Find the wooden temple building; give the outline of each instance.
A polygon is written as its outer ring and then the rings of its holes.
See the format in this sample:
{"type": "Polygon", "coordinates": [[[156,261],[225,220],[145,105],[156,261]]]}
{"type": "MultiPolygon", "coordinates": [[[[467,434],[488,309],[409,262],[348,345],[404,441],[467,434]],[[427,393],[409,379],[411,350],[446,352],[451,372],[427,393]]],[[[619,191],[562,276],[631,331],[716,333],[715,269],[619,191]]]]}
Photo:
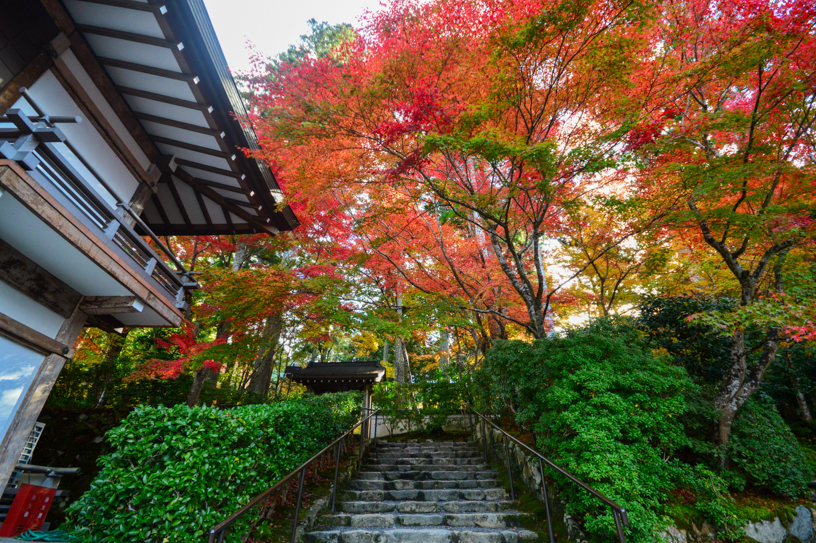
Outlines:
{"type": "Polygon", "coordinates": [[[4,487],[38,415],[83,326],[94,326],[111,331],[123,327],[177,327],[185,317],[185,292],[198,287],[194,276],[163,243],[160,236],[274,233],[295,228],[299,222],[288,207],[278,205],[283,197],[272,172],[264,165],[245,157],[242,148],[257,148],[255,133],[234,118],[246,113],[202,0],[4,0],[0,5],[0,440],[0,489],[4,487]]]}

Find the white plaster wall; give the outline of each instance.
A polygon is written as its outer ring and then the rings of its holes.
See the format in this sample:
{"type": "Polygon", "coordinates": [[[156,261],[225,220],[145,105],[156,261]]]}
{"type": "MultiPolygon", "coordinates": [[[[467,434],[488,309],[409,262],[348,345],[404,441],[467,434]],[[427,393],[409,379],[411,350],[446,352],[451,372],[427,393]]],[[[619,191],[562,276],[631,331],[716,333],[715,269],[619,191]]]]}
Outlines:
{"type": "MultiPolygon", "coordinates": [[[[122,201],[129,201],[140,183],[130,172],[91,123],[86,119],[81,110],[53,74],[49,71],[42,75],[30,89],[30,93],[40,108],[50,115],[62,116],[66,115],[83,117],[83,122],[76,124],[61,124],[58,126],[87,162],[91,164],[122,201]]],[[[82,173],[90,185],[114,207],[117,199],[103,188],[78,160],[72,160],[72,166],[82,173]]],[[[22,98],[14,104],[13,108],[18,108],[30,115],[34,115],[36,111],[22,98]]],[[[71,154],[61,143],[56,145],[62,148],[63,155],[70,158],[71,154]]]]}
{"type": "Polygon", "coordinates": [[[93,99],[95,104],[100,110],[104,116],[142,167],[146,170],[150,165],[150,161],[146,155],[101,93],[72,51],[69,49],[61,57],[87,93],[93,99]]]}
{"type": "Polygon", "coordinates": [[[0,280],[0,312],[37,331],[51,338],[55,338],[65,320],[62,316],[43,306],[11,286],[0,280]]]}

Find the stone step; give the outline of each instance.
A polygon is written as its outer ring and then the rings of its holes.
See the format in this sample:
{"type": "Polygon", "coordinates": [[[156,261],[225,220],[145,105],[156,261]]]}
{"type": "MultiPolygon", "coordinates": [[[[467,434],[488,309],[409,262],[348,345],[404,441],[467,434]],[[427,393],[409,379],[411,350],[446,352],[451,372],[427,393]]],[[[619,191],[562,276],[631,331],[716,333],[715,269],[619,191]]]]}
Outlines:
{"type": "Polygon", "coordinates": [[[370,450],[389,454],[406,453],[410,454],[412,453],[416,454],[433,453],[468,452],[482,451],[484,448],[477,445],[472,445],[468,443],[468,444],[457,447],[438,447],[434,446],[422,447],[384,447],[381,445],[373,445],[370,450]]]}
{"type": "Polygon", "coordinates": [[[458,458],[473,457],[483,457],[484,453],[480,450],[454,450],[452,451],[429,452],[421,451],[417,452],[389,451],[373,451],[371,457],[386,459],[395,458],[447,458],[454,457],[458,458]]]}
{"type": "Polygon", "coordinates": [[[406,465],[415,466],[437,466],[443,464],[449,464],[453,466],[471,466],[480,464],[484,464],[484,458],[480,456],[475,456],[471,458],[443,457],[439,457],[435,456],[430,458],[403,458],[394,456],[393,458],[382,458],[372,457],[366,462],[381,465],[391,465],[402,466],[406,465]]]}
{"type": "Polygon", "coordinates": [[[397,512],[398,513],[479,513],[505,511],[509,509],[513,502],[507,501],[453,501],[445,502],[423,501],[347,501],[337,504],[340,512],[356,514],[397,512]]]}
{"type": "Polygon", "coordinates": [[[442,464],[422,463],[423,464],[412,463],[399,464],[387,463],[364,463],[365,471],[378,471],[382,472],[395,471],[405,472],[406,471],[421,471],[425,470],[432,471],[486,471],[490,469],[490,466],[484,463],[475,464],[442,464]]]}
{"type": "Polygon", "coordinates": [[[333,530],[312,532],[304,534],[304,543],[519,543],[537,540],[537,535],[533,532],[526,530],[497,530],[473,528],[466,529],[414,528],[393,528],[372,530],[349,528],[337,528],[333,530]]]}
{"type": "Polygon", "coordinates": [[[356,479],[348,482],[348,488],[354,490],[406,490],[457,489],[495,488],[497,485],[497,479],[470,479],[448,480],[413,480],[399,479],[388,481],[366,480],[356,479]]]}
{"type": "Polygon", "coordinates": [[[508,492],[502,488],[480,488],[476,489],[445,489],[423,490],[416,489],[408,490],[348,490],[341,493],[341,500],[346,501],[432,501],[436,502],[449,501],[503,501],[508,499],[508,492]]]}
{"type": "Polygon", "coordinates": [[[387,481],[400,479],[409,480],[449,480],[472,479],[496,479],[498,473],[494,470],[477,471],[467,470],[443,471],[435,471],[418,470],[414,471],[366,471],[358,472],[356,476],[360,480],[383,480],[387,481]]]}
{"type": "Polygon", "coordinates": [[[483,451],[482,447],[468,443],[457,447],[438,447],[433,445],[424,447],[384,447],[380,444],[372,446],[371,450],[383,453],[393,454],[402,453],[414,454],[427,453],[444,453],[465,451],[470,452],[483,451]]]}
{"type": "Polygon", "coordinates": [[[385,513],[355,514],[341,513],[326,515],[317,520],[320,525],[341,526],[346,526],[362,528],[385,528],[399,526],[440,526],[463,527],[499,528],[518,527],[522,517],[530,516],[516,511],[506,511],[502,512],[478,513],[385,513]]]}

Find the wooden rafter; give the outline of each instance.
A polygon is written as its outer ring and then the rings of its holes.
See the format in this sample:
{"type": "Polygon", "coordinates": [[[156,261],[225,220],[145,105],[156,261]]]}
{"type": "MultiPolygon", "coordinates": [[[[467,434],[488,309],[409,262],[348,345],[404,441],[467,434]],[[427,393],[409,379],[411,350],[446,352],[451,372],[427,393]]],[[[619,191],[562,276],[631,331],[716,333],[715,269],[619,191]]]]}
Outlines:
{"type": "Polygon", "coordinates": [[[190,227],[192,224],[175,185],[175,184],[171,178],[167,183],[173,198],[181,214],[186,226],[190,227]]]}
{"type": "Polygon", "coordinates": [[[166,6],[149,3],[145,3],[134,0],[80,0],[82,2],[109,6],[141,11],[150,12],[160,15],[167,13],[167,9],[166,6]]]}
{"type": "Polygon", "coordinates": [[[252,191],[239,187],[237,187],[209,180],[202,179],[196,177],[195,179],[198,183],[209,186],[216,189],[221,190],[242,194],[249,196],[252,191]]]}
{"type": "Polygon", "coordinates": [[[152,138],[157,143],[162,143],[171,146],[192,151],[203,154],[219,158],[223,158],[229,160],[235,160],[236,156],[234,153],[230,153],[226,151],[221,151],[193,144],[159,136],[153,135],[152,138]]]}
{"type": "Polygon", "coordinates": [[[186,159],[176,158],[175,161],[179,166],[184,166],[216,174],[241,180],[244,180],[246,176],[239,172],[224,169],[194,162],[186,159]]]}
{"type": "Polygon", "coordinates": [[[195,179],[185,171],[180,169],[176,171],[176,177],[193,188],[205,195],[223,208],[225,213],[225,217],[232,228],[234,228],[228,214],[230,212],[255,227],[271,233],[276,233],[271,230],[269,225],[265,224],[260,217],[252,215],[238,206],[229,202],[222,196],[209,187],[197,183],[195,179]]]}
{"type": "Polygon", "coordinates": [[[127,61],[118,60],[105,57],[97,57],[100,63],[105,66],[114,67],[160,77],[194,84],[198,84],[199,78],[193,75],[160,68],[153,67],[127,61]]]}
{"type": "Polygon", "coordinates": [[[151,114],[136,112],[135,115],[138,119],[145,121],[164,125],[211,136],[218,138],[223,138],[226,134],[222,131],[193,124],[175,120],[151,114]]]}
{"type": "Polygon", "coordinates": [[[102,36],[138,43],[179,51],[184,47],[182,43],[129,32],[82,24],[77,24],[76,28],[84,33],[89,34],[102,36]]]}
{"type": "Polygon", "coordinates": [[[116,86],[116,89],[123,94],[138,97],[184,108],[197,110],[206,113],[212,113],[213,109],[212,106],[192,101],[181,99],[165,95],[137,89],[121,86],[116,86]]]}

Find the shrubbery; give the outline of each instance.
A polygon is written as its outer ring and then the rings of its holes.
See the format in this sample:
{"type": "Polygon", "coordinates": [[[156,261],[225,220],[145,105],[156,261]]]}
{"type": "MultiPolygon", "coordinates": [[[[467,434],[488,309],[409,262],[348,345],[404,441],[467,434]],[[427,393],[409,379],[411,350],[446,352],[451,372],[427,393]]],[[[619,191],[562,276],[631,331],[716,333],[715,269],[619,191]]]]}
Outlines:
{"type": "Polygon", "coordinates": [[[765,488],[778,495],[789,497],[799,497],[807,492],[807,484],[814,476],[805,455],[795,437],[778,412],[772,400],[765,395],[757,394],[748,401],[740,410],[735,422],[728,448],[728,455],[738,469],[739,474],[752,486],[765,488]]]}
{"type": "Polygon", "coordinates": [[[429,373],[418,374],[414,383],[401,383],[397,382],[379,383],[374,386],[373,401],[380,411],[380,415],[386,418],[392,429],[403,427],[411,431],[424,431],[430,434],[440,431],[450,415],[460,413],[465,404],[463,383],[460,376],[452,376],[440,370],[429,373]]]}
{"type": "MultiPolygon", "coordinates": [[[[270,486],[353,425],[360,418],[360,398],[358,393],[343,393],[301,399],[270,405],[254,405],[225,410],[180,406],[139,408],[107,435],[115,452],[99,459],[102,469],[89,491],[70,507],[69,518],[78,542],[127,541],[170,543],[202,540],[206,531],[270,486]]],[[[229,541],[237,541],[249,528],[245,521],[230,532],[229,541]]]]}
{"type": "MultiPolygon", "coordinates": [[[[675,459],[675,452],[688,443],[680,418],[688,409],[684,394],[695,387],[682,367],[672,365],[669,356],[653,350],[647,340],[630,322],[621,320],[597,320],[586,327],[568,332],[564,337],[539,340],[532,344],[520,342],[499,342],[488,354],[480,382],[491,381],[482,400],[492,399],[496,408],[504,406],[515,412],[516,422],[536,434],[538,447],[545,455],[626,508],[630,515],[632,541],[650,541],[667,522],[663,517],[662,506],[677,485],[693,476],[690,468],[675,459]]],[[[589,533],[611,541],[614,524],[610,511],[596,499],[562,478],[559,491],[566,501],[568,512],[581,519],[589,533]]]]}

